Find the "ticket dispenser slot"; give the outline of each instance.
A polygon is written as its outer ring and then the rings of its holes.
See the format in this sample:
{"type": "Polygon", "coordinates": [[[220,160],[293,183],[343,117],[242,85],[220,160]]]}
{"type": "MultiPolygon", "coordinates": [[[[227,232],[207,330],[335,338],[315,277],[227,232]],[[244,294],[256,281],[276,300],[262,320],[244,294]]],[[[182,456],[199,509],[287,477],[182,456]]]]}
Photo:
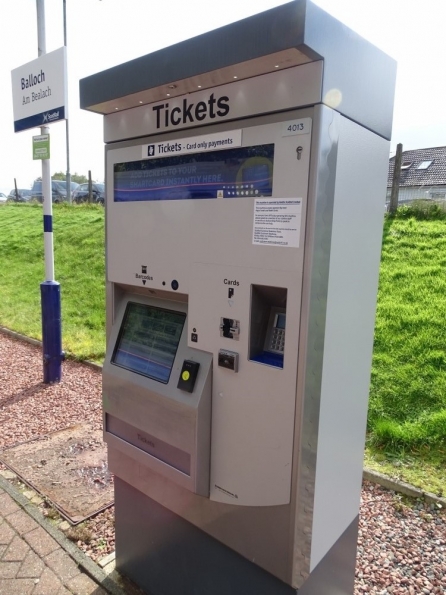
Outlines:
{"type": "Polygon", "coordinates": [[[249,359],[255,362],[279,368],[283,368],[285,345],[287,289],[275,287],[256,285],[251,285],[250,341],[249,346],[249,359]]]}

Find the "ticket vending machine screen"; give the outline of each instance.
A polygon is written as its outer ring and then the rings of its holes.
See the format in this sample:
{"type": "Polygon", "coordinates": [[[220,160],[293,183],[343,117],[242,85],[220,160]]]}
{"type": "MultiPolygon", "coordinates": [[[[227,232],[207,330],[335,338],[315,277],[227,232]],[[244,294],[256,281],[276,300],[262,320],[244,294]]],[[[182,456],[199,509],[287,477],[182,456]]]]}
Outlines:
{"type": "Polygon", "coordinates": [[[157,158],[114,164],[114,202],[200,199],[204,199],[271,196],[274,159],[274,144],[252,146],[157,158]]]}
{"type": "Polygon", "coordinates": [[[114,364],[131,371],[153,379],[162,383],[168,384],[186,317],[186,313],[170,311],[144,304],[128,302],[111,361],[114,364]]]}

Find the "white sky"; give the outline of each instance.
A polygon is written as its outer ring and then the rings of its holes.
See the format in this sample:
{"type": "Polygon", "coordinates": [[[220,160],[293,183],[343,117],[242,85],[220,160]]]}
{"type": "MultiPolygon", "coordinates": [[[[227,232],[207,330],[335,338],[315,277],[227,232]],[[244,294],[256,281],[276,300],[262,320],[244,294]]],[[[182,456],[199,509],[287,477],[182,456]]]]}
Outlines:
{"type": "MultiPolygon", "coordinates": [[[[104,181],[102,116],[79,110],[79,79],[105,69],[248,16],[285,3],[281,0],[165,0],[66,0],[67,11],[68,66],[70,146],[70,171],[86,175],[91,169],[93,179],[104,181]]],[[[391,152],[399,141],[407,149],[446,145],[446,78],[445,74],[446,40],[444,25],[446,14],[445,0],[322,0],[314,0],[318,5],[397,60],[398,71],[391,152]]],[[[38,129],[14,134],[13,124],[11,70],[37,58],[36,0],[0,0],[0,85],[0,191],[7,193],[13,188],[15,176],[19,188],[29,188],[35,178],[41,174],[41,163],[32,159],[32,136],[40,133],[38,129]]],[[[63,0],[45,0],[47,53],[63,46],[63,0]]],[[[51,125],[51,173],[66,170],[65,122],[51,125]]]]}

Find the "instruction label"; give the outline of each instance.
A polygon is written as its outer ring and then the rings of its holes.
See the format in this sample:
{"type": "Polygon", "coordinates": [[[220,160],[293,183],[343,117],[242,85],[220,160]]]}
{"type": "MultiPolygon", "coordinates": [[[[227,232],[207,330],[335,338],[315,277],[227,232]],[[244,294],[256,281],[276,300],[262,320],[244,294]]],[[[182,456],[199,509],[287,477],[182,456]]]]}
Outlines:
{"type": "Polygon", "coordinates": [[[253,245],[264,245],[288,247],[299,247],[302,203],[302,199],[256,199],[254,206],[253,237],[253,245]]]}
{"type": "Polygon", "coordinates": [[[214,151],[237,147],[240,147],[242,143],[242,130],[236,130],[234,131],[224,132],[185,138],[172,141],[156,143],[142,146],[142,159],[150,159],[174,155],[184,155],[192,153],[214,151]]]}

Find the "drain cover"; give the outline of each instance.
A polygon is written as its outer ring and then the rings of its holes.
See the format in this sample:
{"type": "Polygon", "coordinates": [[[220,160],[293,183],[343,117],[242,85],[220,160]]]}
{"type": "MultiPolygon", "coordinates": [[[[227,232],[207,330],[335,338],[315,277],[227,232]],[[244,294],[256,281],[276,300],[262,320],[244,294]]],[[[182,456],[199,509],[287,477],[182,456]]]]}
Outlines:
{"type": "Polygon", "coordinates": [[[22,480],[47,499],[71,524],[75,525],[113,504],[113,477],[108,470],[106,446],[102,439],[102,431],[93,429],[85,424],[80,424],[53,433],[35,440],[6,449],[0,453],[0,460],[18,475],[22,480]]]}

